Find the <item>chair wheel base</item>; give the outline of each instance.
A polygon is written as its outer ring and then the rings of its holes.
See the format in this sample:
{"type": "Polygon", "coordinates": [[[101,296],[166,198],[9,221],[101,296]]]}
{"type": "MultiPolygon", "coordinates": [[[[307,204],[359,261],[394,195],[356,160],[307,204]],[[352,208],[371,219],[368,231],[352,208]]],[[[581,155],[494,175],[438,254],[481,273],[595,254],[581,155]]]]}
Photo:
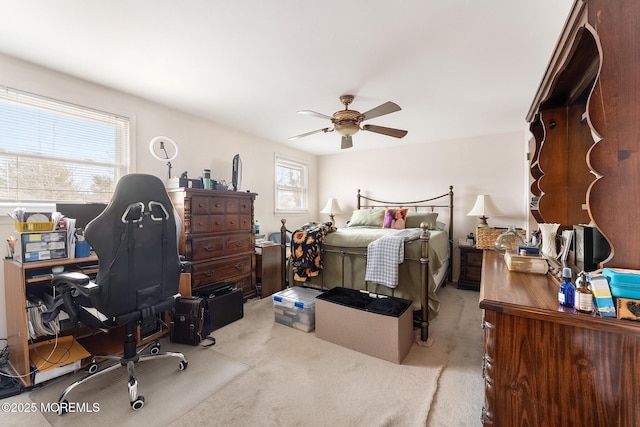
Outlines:
{"type": "Polygon", "coordinates": [[[136,411],[141,409],[142,407],[143,409],[144,403],[145,401],[143,396],[138,396],[134,401],[130,402],[131,408],[136,411]]]}

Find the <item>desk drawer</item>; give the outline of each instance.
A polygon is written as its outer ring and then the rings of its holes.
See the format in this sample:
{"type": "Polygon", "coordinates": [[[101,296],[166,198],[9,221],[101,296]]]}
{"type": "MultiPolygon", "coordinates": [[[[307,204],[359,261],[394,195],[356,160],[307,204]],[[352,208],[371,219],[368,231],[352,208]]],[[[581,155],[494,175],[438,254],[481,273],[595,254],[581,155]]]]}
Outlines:
{"type": "Polygon", "coordinates": [[[231,258],[204,263],[194,263],[192,267],[192,287],[196,287],[226,281],[231,281],[236,277],[250,274],[252,269],[252,258],[253,254],[249,253],[231,258]]]}

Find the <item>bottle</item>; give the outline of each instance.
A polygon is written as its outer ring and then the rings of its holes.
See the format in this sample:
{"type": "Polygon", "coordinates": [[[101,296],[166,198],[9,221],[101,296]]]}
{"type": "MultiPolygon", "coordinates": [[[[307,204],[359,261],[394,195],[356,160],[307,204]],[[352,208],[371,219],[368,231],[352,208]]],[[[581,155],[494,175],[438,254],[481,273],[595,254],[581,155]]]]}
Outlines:
{"type": "Polygon", "coordinates": [[[202,180],[204,189],[212,189],[211,176],[211,170],[209,169],[203,169],[203,176],[202,180]]]}
{"type": "Polygon", "coordinates": [[[503,254],[508,251],[509,252],[516,252],[518,246],[522,246],[525,245],[525,240],[523,236],[516,231],[515,226],[509,226],[507,231],[503,233],[498,236],[494,243],[494,248],[498,253],[503,254]]]}
{"type": "Polygon", "coordinates": [[[570,307],[574,307],[575,301],[575,290],[574,286],[571,281],[572,277],[571,268],[565,267],[562,272],[562,277],[563,281],[560,285],[558,296],[559,303],[563,306],[570,307]]]}
{"type": "Polygon", "coordinates": [[[590,284],[586,277],[584,272],[581,272],[578,276],[576,280],[576,285],[575,308],[576,310],[583,313],[589,313],[589,314],[593,312],[593,296],[591,291],[590,284]]]}
{"type": "Polygon", "coordinates": [[[254,222],[255,234],[258,235],[260,231],[260,228],[259,223],[257,219],[255,219],[254,222]]]}

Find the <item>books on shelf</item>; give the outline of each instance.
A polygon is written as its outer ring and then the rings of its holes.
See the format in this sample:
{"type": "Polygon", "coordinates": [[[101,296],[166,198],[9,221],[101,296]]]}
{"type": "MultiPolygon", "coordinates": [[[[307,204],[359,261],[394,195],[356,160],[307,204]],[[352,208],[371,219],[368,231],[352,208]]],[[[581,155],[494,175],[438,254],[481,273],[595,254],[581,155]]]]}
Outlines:
{"type": "Polygon", "coordinates": [[[520,255],[510,252],[506,252],[504,256],[505,263],[510,271],[540,274],[546,274],[549,268],[547,260],[543,255],[520,255]]]}
{"type": "Polygon", "coordinates": [[[260,247],[276,245],[276,243],[272,241],[268,240],[264,240],[260,239],[261,240],[256,240],[255,245],[256,247],[260,247]]]}

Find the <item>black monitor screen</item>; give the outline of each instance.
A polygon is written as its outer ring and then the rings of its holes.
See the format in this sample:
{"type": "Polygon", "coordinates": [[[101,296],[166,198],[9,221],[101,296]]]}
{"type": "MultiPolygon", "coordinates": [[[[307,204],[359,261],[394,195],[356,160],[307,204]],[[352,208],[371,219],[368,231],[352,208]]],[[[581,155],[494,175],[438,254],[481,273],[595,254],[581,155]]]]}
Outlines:
{"type": "Polygon", "coordinates": [[[61,213],[64,217],[76,219],[75,227],[83,229],[86,228],[87,224],[101,213],[106,208],[107,204],[101,203],[56,203],[56,210],[61,213]]]}

